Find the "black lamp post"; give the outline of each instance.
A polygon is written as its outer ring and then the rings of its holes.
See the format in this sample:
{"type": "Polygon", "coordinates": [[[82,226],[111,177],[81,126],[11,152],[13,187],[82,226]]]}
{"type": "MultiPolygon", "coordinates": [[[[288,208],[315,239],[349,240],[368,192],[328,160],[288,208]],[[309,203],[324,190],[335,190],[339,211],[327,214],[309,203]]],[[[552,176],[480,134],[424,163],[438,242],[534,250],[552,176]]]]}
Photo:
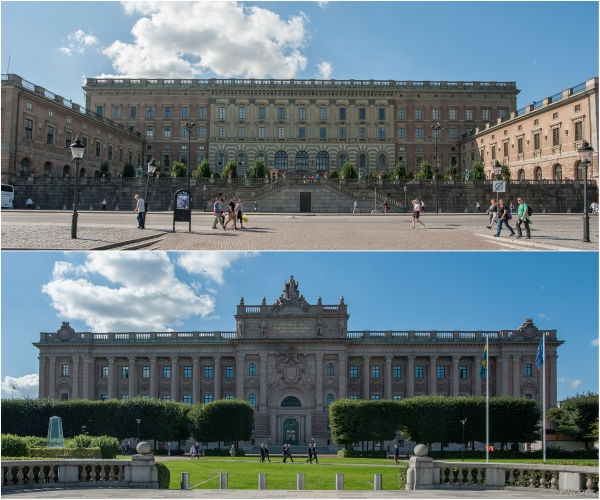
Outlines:
{"type": "MultiPolygon", "coordinates": [[[[192,130],[196,123],[185,122],[182,128],[188,131],[188,164],[186,165],[187,175],[187,190],[189,195],[190,189],[190,184],[191,162],[191,136],[192,130]]],[[[190,197],[190,211],[191,209],[191,195],[190,197]]]]}
{"type": "Polygon", "coordinates": [[[408,191],[406,184],[403,189],[404,190],[405,204],[405,208],[407,208],[407,189],[408,191]]]}
{"type": "Polygon", "coordinates": [[[77,221],[78,215],[77,211],[78,199],[78,188],[79,170],[79,166],[82,161],[83,155],[85,151],[85,147],[81,142],[79,138],[77,138],[74,144],[70,147],[73,159],[76,165],[75,170],[74,197],[72,221],[71,236],[73,239],[77,239],[77,221]]]}
{"type": "Polygon", "coordinates": [[[461,420],[460,421],[462,425],[463,442],[462,451],[462,460],[464,463],[464,457],[465,439],[465,426],[467,419],[468,418],[465,418],[461,420]]]}
{"type": "Polygon", "coordinates": [[[141,419],[137,418],[139,419],[136,419],[138,427],[137,438],[138,444],[140,441],[140,427],[141,419]]]}
{"type": "Polygon", "coordinates": [[[206,212],[206,195],[207,187],[205,184],[203,187],[204,198],[203,203],[203,211],[206,212]]]}
{"type": "Polygon", "coordinates": [[[440,170],[438,160],[438,149],[437,144],[440,131],[444,129],[438,121],[437,123],[430,125],[433,132],[433,137],[435,142],[434,149],[434,170],[436,174],[435,182],[436,190],[436,214],[440,213],[439,212],[439,206],[438,183],[439,172],[440,170]]]}
{"type": "Polygon", "coordinates": [[[154,158],[147,164],[148,175],[145,202],[146,205],[144,213],[144,226],[145,224],[145,220],[147,212],[149,207],[149,203],[148,199],[149,195],[149,185],[150,177],[154,175],[158,166],[154,158]]]}
{"type": "Polygon", "coordinates": [[[584,190],[583,209],[584,213],[583,220],[583,235],[582,242],[590,242],[589,235],[589,216],[587,204],[587,184],[588,168],[592,161],[594,149],[584,140],[581,147],[578,150],[580,161],[584,169],[584,190]]]}
{"type": "Polygon", "coordinates": [[[497,159],[496,159],[492,167],[495,179],[499,179],[501,175],[502,171],[502,166],[498,161],[497,159]]]}

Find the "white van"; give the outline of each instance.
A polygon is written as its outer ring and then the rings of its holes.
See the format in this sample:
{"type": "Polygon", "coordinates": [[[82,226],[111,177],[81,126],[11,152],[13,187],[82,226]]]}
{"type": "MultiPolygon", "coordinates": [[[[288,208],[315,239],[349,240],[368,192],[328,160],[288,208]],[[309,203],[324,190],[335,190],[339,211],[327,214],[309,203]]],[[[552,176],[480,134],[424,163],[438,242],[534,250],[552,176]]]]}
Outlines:
{"type": "Polygon", "coordinates": [[[1,194],[2,192],[1,207],[4,208],[13,208],[14,194],[14,186],[7,184],[1,184],[1,194]]]}

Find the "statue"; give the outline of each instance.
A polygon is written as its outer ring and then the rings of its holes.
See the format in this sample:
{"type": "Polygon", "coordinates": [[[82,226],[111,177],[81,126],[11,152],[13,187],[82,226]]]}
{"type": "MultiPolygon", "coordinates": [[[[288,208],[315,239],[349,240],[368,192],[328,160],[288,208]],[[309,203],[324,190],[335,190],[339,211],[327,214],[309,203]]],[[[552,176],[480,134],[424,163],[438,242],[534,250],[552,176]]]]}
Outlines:
{"type": "Polygon", "coordinates": [[[365,169],[360,169],[359,167],[359,179],[363,180],[366,179],[366,173],[365,169]]]}
{"type": "Polygon", "coordinates": [[[237,323],[237,337],[239,338],[243,338],[244,334],[243,329],[244,331],[244,321],[243,319],[239,319],[237,323]]]}
{"type": "Polygon", "coordinates": [[[263,319],[260,322],[260,330],[262,338],[267,336],[267,321],[263,319]]]}
{"type": "Polygon", "coordinates": [[[342,319],[339,320],[339,325],[340,337],[345,337],[345,321],[342,319]]]}
{"type": "Polygon", "coordinates": [[[136,170],[136,178],[142,178],[144,176],[142,167],[141,166],[137,166],[139,167],[136,170]]]}
{"type": "Polygon", "coordinates": [[[252,177],[252,172],[250,168],[246,168],[245,173],[244,175],[245,179],[251,179],[252,177]]]}

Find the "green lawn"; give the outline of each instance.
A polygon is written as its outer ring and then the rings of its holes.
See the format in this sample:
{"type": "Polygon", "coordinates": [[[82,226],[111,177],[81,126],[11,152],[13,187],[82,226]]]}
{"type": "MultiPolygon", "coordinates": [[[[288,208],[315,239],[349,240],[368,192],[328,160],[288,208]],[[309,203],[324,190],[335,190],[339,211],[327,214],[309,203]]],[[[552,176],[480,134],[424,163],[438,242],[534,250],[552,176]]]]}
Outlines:
{"type": "Polygon", "coordinates": [[[258,486],[258,473],[267,473],[267,488],[277,490],[296,490],[296,475],[303,472],[306,476],[306,490],[335,490],[335,474],[344,473],[344,489],[349,490],[373,490],[373,474],[382,474],[383,490],[398,490],[398,468],[393,466],[393,461],[376,460],[387,464],[387,468],[362,458],[363,465],[350,465],[360,463],[360,459],[319,459],[320,464],[308,464],[299,455],[294,463],[282,463],[280,459],[272,459],[271,463],[260,463],[257,459],[242,457],[233,461],[229,459],[213,457],[194,460],[188,458],[164,461],[171,473],[170,489],[180,489],[180,472],[190,472],[190,486],[196,488],[219,489],[219,472],[228,472],[228,485],[230,489],[245,489],[256,490],[258,486]]]}

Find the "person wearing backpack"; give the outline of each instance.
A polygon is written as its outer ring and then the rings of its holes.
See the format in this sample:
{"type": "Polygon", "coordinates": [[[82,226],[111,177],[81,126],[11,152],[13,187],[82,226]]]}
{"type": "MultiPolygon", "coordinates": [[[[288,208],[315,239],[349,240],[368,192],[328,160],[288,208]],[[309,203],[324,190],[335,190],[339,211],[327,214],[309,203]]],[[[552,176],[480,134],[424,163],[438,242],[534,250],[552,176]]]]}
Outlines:
{"type": "Polygon", "coordinates": [[[526,238],[531,239],[530,228],[531,221],[529,217],[532,211],[530,207],[527,205],[522,197],[519,197],[518,200],[519,205],[518,206],[517,235],[517,239],[522,237],[521,224],[525,225],[526,238]]]}
{"type": "Polygon", "coordinates": [[[220,197],[217,197],[215,202],[214,205],[214,215],[215,217],[213,223],[212,229],[217,229],[217,223],[221,223],[220,224],[224,231],[225,229],[222,218],[221,217],[222,207],[220,199],[220,197]]]}
{"type": "Polygon", "coordinates": [[[497,232],[493,237],[499,237],[501,232],[502,226],[503,224],[509,229],[511,233],[508,237],[514,237],[515,233],[512,227],[510,226],[509,221],[512,217],[509,211],[507,206],[505,204],[503,199],[499,199],[498,216],[498,221],[497,232]]]}

